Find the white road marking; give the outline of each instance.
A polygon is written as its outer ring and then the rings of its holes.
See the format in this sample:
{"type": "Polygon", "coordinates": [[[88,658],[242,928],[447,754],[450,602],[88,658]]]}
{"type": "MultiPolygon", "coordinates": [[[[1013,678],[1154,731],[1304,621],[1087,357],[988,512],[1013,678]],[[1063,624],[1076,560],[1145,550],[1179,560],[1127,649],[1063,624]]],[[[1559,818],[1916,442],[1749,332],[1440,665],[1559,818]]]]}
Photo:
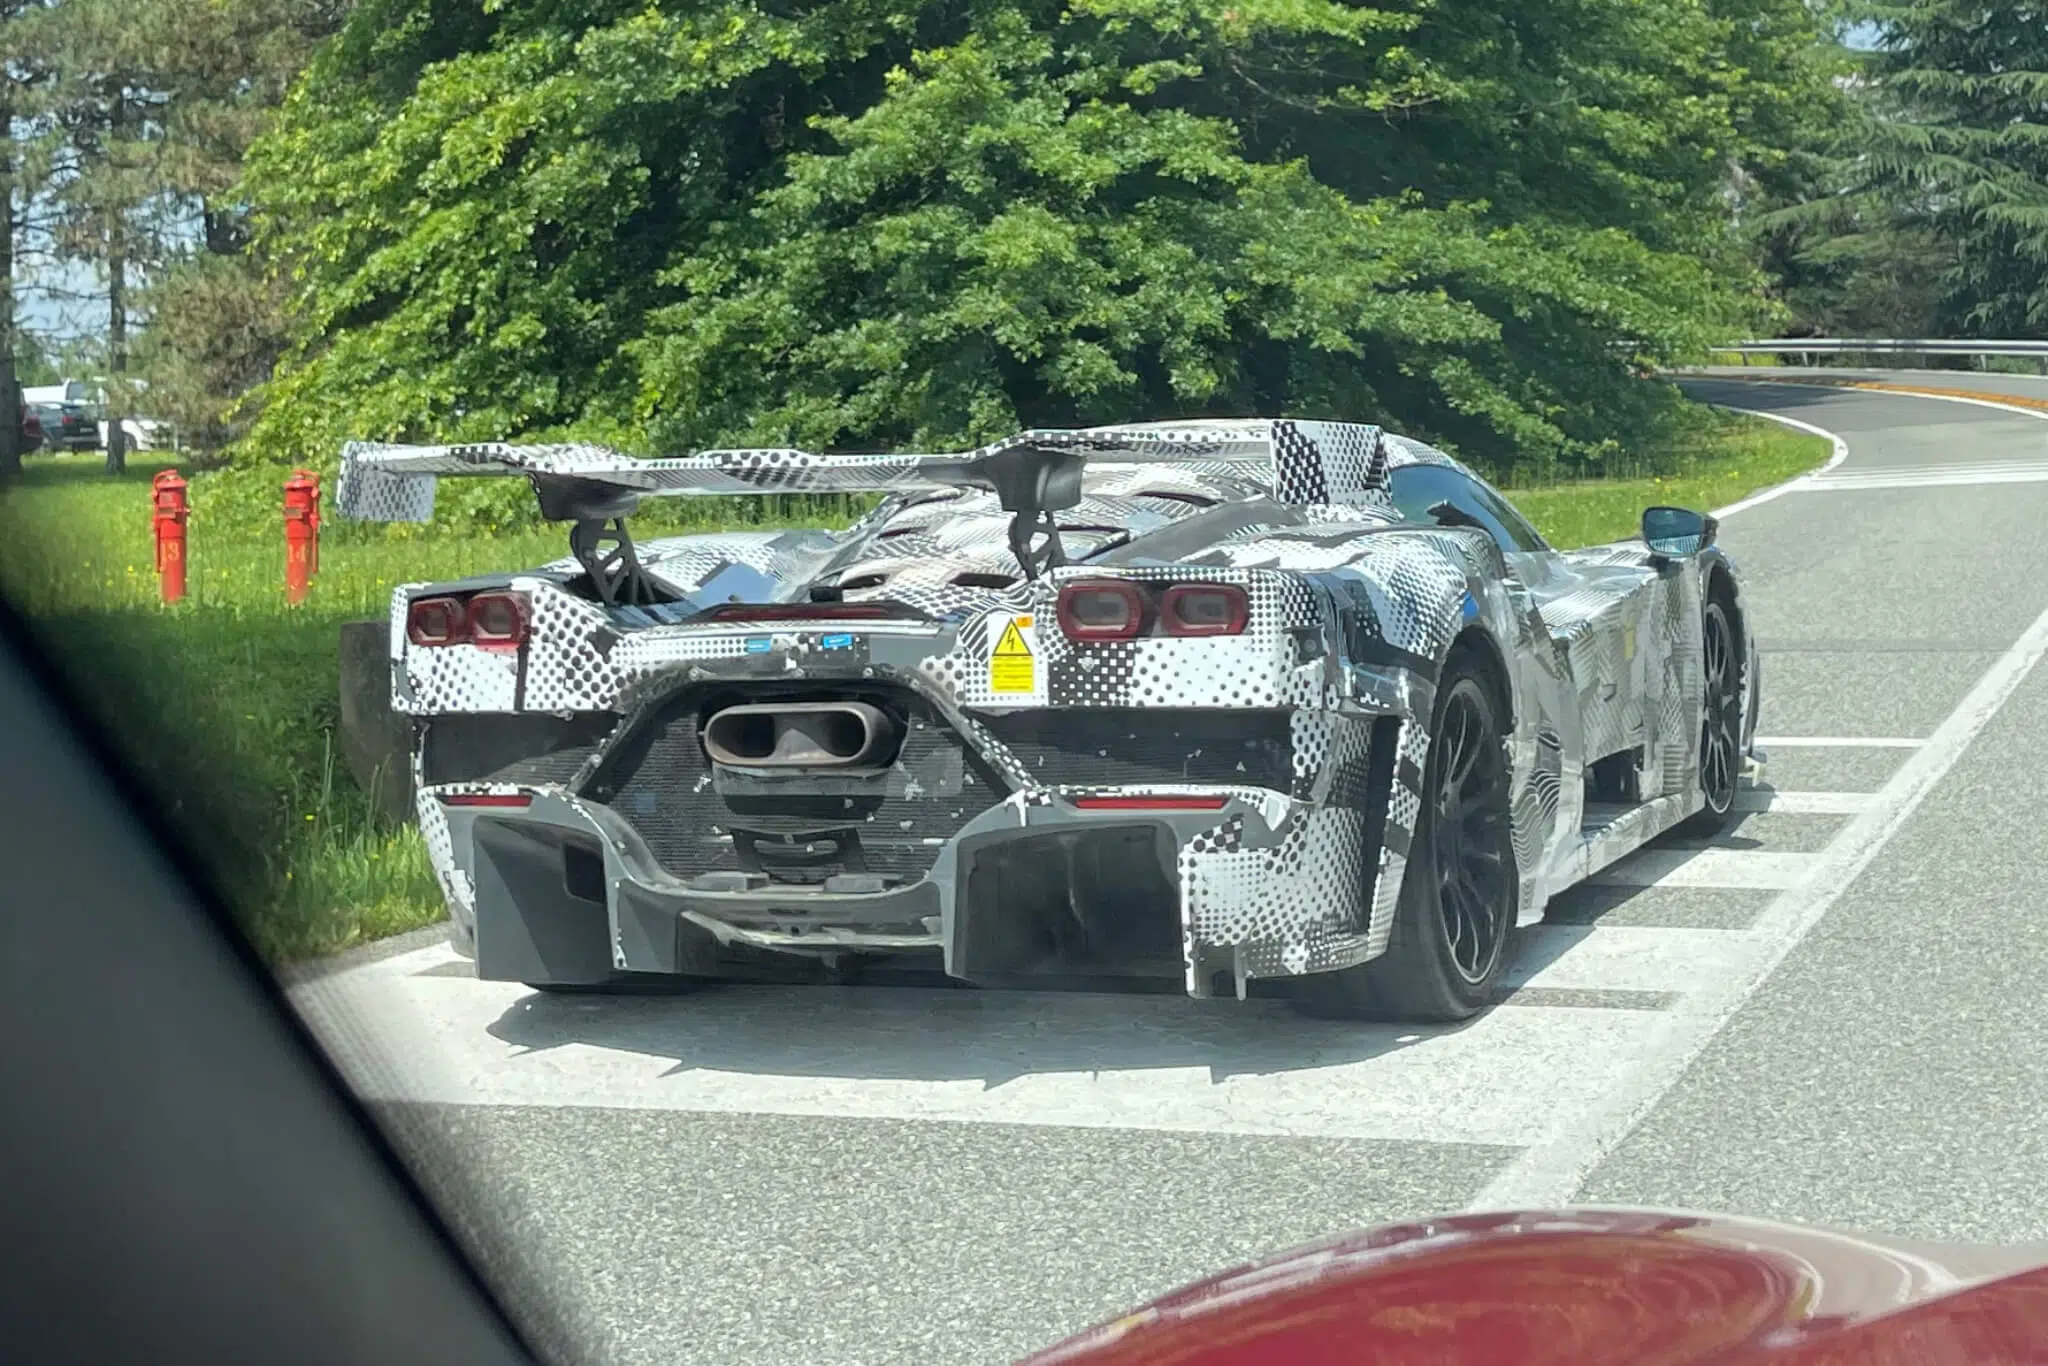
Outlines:
{"type": "Polygon", "coordinates": [[[1703,1049],[1808,934],[1955,763],[2048,650],[2048,610],[1985,672],[1960,704],[1814,862],[1813,875],[1777,898],[1747,933],[1761,942],[1764,950],[1738,973],[1719,979],[1705,977],[1669,1012],[1650,1013],[1658,1035],[1636,1058],[1620,1088],[1525,1151],[1481,1191],[1470,1207],[1475,1210],[1560,1205],[1571,1203],[1588,1177],[1668,1092],[1703,1049]]]}
{"type": "Polygon", "coordinates": [[[1744,932],[1714,929],[1620,926],[1538,925],[1519,931],[1516,958],[1503,974],[1503,984],[1516,987],[1685,993],[1695,987],[1703,974],[1722,974],[1739,968],[1757,950],[1754,941],[1744,932]]]}
{"type": "Polygon", "coordinates": [[[1802,483],[1797,491],[1808,493],[1821,493],[1914,488],[1953,487],[2048,482],[2048,462],[2009,462],[1990,466],[1953,466],[1907,467],[1809,479],[1802,483]]]}
{"type": "Polygon", "coordinates": [[[1769,411],[1741,408],[1730,405],[1712,405],[1728,411],[1739,412],[1771,421],[1829,440],[1832,444],[1831,457],[1818,469],[1753,494],[1710,514],[1718,520],[1773,500],[1804,485],[1808,481],[1825,475],[1839,466],[1848,458],[1849,450],[1846,441],[1839,435],[1803,421],[1769,411]]]}
{"type": "Polygon", "coordinates": [[[1734,811],[1745,813],[1777,812],[1790,814],[1839,815],[1855,815],[1868,808],[1874,797],[1872,793],[1783,791],[1771,789],[1745,789],[1737,792],[1733,806],[1734,811]]]}
{"type": "Polygon", "coordinates": [[[1788,748],[1898,748],[1917,749],[1928,743],[1925,739],[1894,737],[1802,737],[1758,736],[1755,742],[1758,747],[1768,750],[1773,747],[1788,748]]]}
{"type": "MultiPolygon", "coordinates": [[[[418,974],[454,957],[428,950],[305,984],[292,995],[360,1095],[378,1101],[769,1114],[1521,1145],[1621,1085],[1656,1026],[1654,1010],[1494,1009],[1459,1030],[1310,1021],[1278,1002],[1192,1001],[1182,997],[875,988],[730,988],[697,995],[607,999],[540,996],[521,986],[418,974]]],[[[1623,935],[1611,956],[1630,965],[1616,980],[1669,983],[1678,967],[1623,935]]]]}
{"type": "Polygon", "coordinates": [[[1818,855],[1709,848],[1696,850],[1664,848],[1653,844],[1608,866],[1588,880],[1589,885],[1781,890],[1797,886],[1808,876],[1818,855]]]}

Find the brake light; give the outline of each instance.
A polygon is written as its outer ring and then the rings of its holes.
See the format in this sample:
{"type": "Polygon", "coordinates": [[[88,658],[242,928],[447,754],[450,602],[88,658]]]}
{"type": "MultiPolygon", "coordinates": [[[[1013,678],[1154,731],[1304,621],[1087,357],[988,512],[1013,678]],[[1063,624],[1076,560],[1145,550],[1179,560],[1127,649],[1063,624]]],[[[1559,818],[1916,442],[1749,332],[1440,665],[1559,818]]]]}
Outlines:
{"type": "Polygon", "coordinates": [[[407,636],[413,645],[425,647],[445,646],[460,643],[466,639],[469,627],[463,602],[453,596],[415,599],[409,605],[407,615],[407,636]]]}
{"type": "Polygon", "coordinates": [[[1175,584],[1161,596],[1159,612],[1161,625],[1168,635],[1179,636],[1237,635],[1244,632],[1248,619],[1248,599],[1245,590],[1236,584],[1175,584]]]}
{"type": "Polygon", "coordinates": [[[1119,811],[1210,811],[1222,809],[1230,801],[1226,795],[1139,795],[1079,797],[1072,799],[1072,805],[1082,810],[1119,811]]]}
{"type": "Polygon", "coordinates": [[[531,797],[525,794],[453,793],[440,796],[443,803],[450,806],[481,808],[525,809],[531,805],[531,797]]]}
{"type": "Polygon", "coordinates": [[[1240,635],[1248,628],[1249,598],[1245,588],[1229,583],[1184,583],[1167,586],[1159,593],[1154,611],[1151,586],[1137,580],[1078,580],[1062,586],[1057,601],[1057,618],[1066,637],[1081,641],[1118,641],[1132,639],[1148,631],[1175,637],[1240,635]]]}
{"type": "Polygon", "coordinates": [[[469,601],[466,614],[466,625],[470,640],[481,649],[517,649],[526,642],[529,634],[530,608],[526,595],[512,592],[493,591],[475,594],[469,601]]]}
{"type": "Polygon", "coordinates": [[[1144,622],[1145,601],[1137,584],[1124,580],[1072,581],[1061,588],[1057,600],[1056,615],[1063,633],[1071,639],[1087,641],[1109,641],[1128,640],[1137,636],[1144,622]]]}

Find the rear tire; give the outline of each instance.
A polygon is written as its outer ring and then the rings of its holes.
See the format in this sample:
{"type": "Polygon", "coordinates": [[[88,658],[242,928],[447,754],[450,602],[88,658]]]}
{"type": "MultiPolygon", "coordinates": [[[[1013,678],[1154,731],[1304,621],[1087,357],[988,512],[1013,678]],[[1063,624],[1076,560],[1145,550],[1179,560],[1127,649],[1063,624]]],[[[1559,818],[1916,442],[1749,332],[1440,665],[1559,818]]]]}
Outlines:
{"type": "Polygon", "coordinates": [[[1703,610],[1702,665],[1705,692],[1702,725],[1698,749],[1699,782],[1705,806],[1681,825],[1685,833],[1710,836],[1723,833],[1734,824],[1733,806],[1741,769],[1741,675],[1731,613],[1723,598],[1710,595],[1703,610]]]}
{"type": "Polygon", "coordinates": [[[1504,708],[1488,673],[1473,653],[1455,649],[1438,682],[1424,790],[1389,945],[1380,958],[1306,980],[1301,1005],[1308,1013],[1339,1018],[1445,1023],[1468,1019],[1491,1003],[1514,924],[1519,885],[1513,850],[1504,708]]]}

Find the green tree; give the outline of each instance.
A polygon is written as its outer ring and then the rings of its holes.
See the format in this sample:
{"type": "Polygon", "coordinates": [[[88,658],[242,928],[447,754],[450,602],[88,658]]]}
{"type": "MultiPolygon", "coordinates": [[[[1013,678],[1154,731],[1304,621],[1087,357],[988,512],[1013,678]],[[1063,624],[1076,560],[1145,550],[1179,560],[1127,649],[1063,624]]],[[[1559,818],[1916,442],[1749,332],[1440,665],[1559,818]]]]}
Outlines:
{"type": "Polygon", "coordinates": [[[9,44],[48,71],[49,79],[38,90],[30,110],[50,172],[41,192],[53,212],[57,251],[66,258],[91,264],[104,279],[106,308],[107,469],[116,475],[125,469],[126,440],[121,419],[133,411],[128,383],[134,287],[166,253],[167,205],[162,190],[163,95],[148,79],[154,55],[145,36],[134,29],[132,0],[56,0],[32,7],[13,23],[9,44]]]}
{"type": "Polygon", "coordinates": [[[0,0],[0,482],[20,474],[22,414],[18,389],[24,381],[22,371],[31,358],[31,344],[19,327],[16,282],[23,263],[19,249],[25,216],[38,186],[37,161],[27,145],[35,93],[47,74],[32,54],[18,51],[5,39],[14,23],[40,5],[40,0],[0,0]]]}
{"type": "Polygon", "coordinates": [[[166,93],[164,190],[178,200],[191,231],[146,295],[150,321],[137,350],[150,386],[151,415],[174,423],[190,446],[203,454],[219,450],[244,429],[232,414],[243,395],[266,378],[285,343],[284,294],[277,279],[248,249],[247,208],[235,192],[247,148],[266,127],[318,43],[341,27],[348,0],[136,0],[134,17],[158,53],[151,81],[166,93]]]}
{"type": "Polygon", "coordinates": [[[2038,336],[2048,324],[2048,121],[2040,114],[2048,94],[2048,25],[2032,7],[1945,0],[1906,0],[1902,3],[1862,3],[1853,12],[1876,36],[1857,85],[1862,117],[1844,126],[1828,176],[1805,202],[1780,214],[1778,221],[1805,235],[1800,256],[1811,289],[1800,310],[1865,332],[2038,336]]]}
{"type": "Polygon", "coordinates": [[[1644,363],[1685,358],[1766,316],[1760,281],[1727,212],[1735,169],[1770,162],[1780,130],[1825,89],[1813,19],[1800,0],[1535,0],[1510,6],[1248,0],[974,0],[916,4],[850,0],[771,12],[743,3],[365,0],[251,153],[247,183],[261,243],[293,281],[293,347],[268,387],[252,445],[293,459],[324,458],[344,435],[478,437],[576,430],[664,450],[743,442],[957,444],[1028,424],[1258,411],[1378,417],[1500,466],[1595,463],[1669,412],[1670,393],[1637,377],[1644,363]]]}

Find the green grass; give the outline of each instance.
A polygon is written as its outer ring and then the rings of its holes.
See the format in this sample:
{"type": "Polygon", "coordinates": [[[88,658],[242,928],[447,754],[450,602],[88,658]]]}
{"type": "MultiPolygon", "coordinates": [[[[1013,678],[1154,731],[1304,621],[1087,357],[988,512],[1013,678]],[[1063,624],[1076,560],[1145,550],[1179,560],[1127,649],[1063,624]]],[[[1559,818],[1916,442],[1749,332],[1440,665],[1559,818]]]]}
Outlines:
{"type": "Polygon", "coordinates": [[[1555,547],[1571,548],[1628,539],[1638,534],[1642,509],[1660,504],[1710,511],[1819,466],[1830,456],[1831,442],[1766,420],[1712,411],[1702,419],[1697,435],[1658,456],[1644,468],[1604,479],[1531,485],[1509,485],[1503,490],[1555,547]]]}
{"type": "MultiPolygon", "coordinates": [[[[559,527],[477,535],[473,521],[410,535],[329,520],[323,528],[322,569],[307,603],[291,609],[282,601],[283,541],[275,494],[282,471],[243,471],[194,479],[187,600],[168,609],[158,602],[149,519],[149,480],[164,463],[138,457],[121,480],[104,477],[97,455],[31,458],[23,484],[0,493],[0,592],[23,613],[81,701],[238,908],[254,942],[273,962],[315,955],[430,923],[443,913],[416,831],[378,819],[337,756],[337,630],[342,621],[383,617],[394,584],[515,568],[559,558],[566,547],[559,527]]],[[[1513,489],[1514,500],[1561,548],[1633,537],[1643,506],[1661,502],[1715,508],[1824,461],[1828,443],[1757,420],[1710,413],[1689,448],[1663,452],[1637,477],[1513,489]]],[[[738,524],[843,524],[857,509],[841,499],[673,500],[648,520],[652,533],[738,524]]]]}
{"type": "MultiPolygon", "coordinates": [[[[305,605],[284,604],[281,514],[253,527],[250,515],[210,519],[210,478],[193,480],[187,599],[174,607],[160,605],[153,563],[148,482],[166,463],[137,457],[121,480],[106,478],[96,455],[30,458],[22,485],[0,494],[0,591],[25,617],[84,705],[238,908],[254,943],[274,961],[319,954],[430,923],[442,910],[417,831],[381,821],[352,780],[336,749],[338,628],[343,621],[384,617],[394,585],[539,564],[566,555],[565,534],[549,526],[485,539],[465,534],[398,539],[330,517],[323,526],[322,567],[305,605]]],[[[668,512],[662,522],[699,528],[737,520],[723,500],[697,500],[697,517],[668,512]]],[[[855,515],[844,505],[815,499],[774,522],[825,524],[855,515]]]]}

